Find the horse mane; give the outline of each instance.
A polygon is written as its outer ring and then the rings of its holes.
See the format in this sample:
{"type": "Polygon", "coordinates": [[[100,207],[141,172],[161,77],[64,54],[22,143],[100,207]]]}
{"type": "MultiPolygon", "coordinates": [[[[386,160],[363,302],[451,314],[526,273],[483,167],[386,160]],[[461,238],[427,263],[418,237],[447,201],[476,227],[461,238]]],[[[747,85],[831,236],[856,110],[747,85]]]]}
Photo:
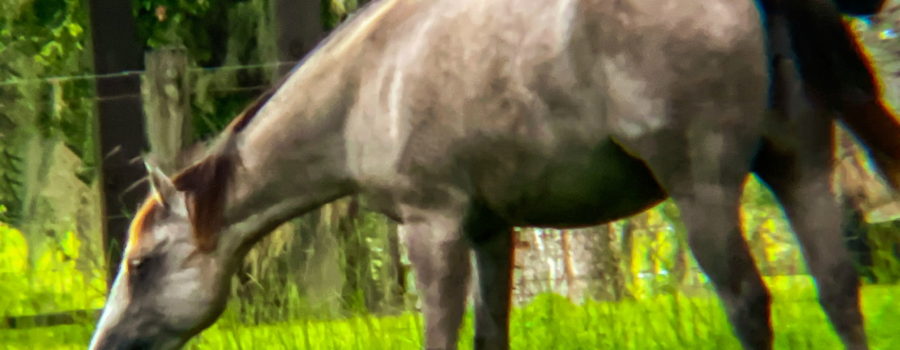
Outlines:
{"type": "Polygon", "coordinates": [[[201,251],[207,252],[215,249],[217,241],[216,232],[222,228],[224,205],[229,186],[232,180],[238,162],[238,156],[234,149],[235,137],[243,131],[275,93],[284,83],[293,70],[246,107],[225,129],[219,141],[209,149],[201,142],[184,150],[177,156],[179,164],[192,164],[179,172],[171,179],[177,191],[185,192],[185,200],[195,239],[201,251]]]}
{"type": "Polygon", "coordinates": [[[212,251],[216,245],[216,233],[222,226],[224,206],[228,189],[236,167],[236,155],[231,152],[212,152],[200,161],[185,169],[173,177],[172,181],[176,189],[185,194],[185,201],[195,238],[201,251],[212,251]]]}
{"type": "Polygon", "coordinates": [[[286,81],[308,62],[314,61],[317,53],[332,51],[342,49],[342,42],[367,36],[373,29],[373,24],[382,17],[384,12],[390,9],[396,1],[372,1],[359,8],[337,27],[327,37],[322,40],[274,85],[260,96],[239,114],[226,128],[230,133],[238,133],[245,129],[262,108],[279,89],[284,85],[286,81]],[[384,7],[381,11],[377,9],[384,7]]]}
{"type": "Polygon", "coordinates": [[[206,152],[202,152],[203,142],[186,149],[178,156],[181,164],[192,164],[175,175],[172,180],[176,190],[184,192],[186,205],[196,241],[201,251],[207,252],[215,249],[217,241],[216,233],[222,226],[224,206],[228,189],[238,162],[238,156],[234,150],[234,138],[245,129],[263,107],[296,69],[296,67],[251,103],[227,125],[219,142],[206,152]]]}
{"type": "Polygon", "coordinates": [[[239,114],[236,118],[232,120],[226,128],[226,132],[231,134],[240,133],[250,122],[283,84],[286,79],[290,74],[289,72],[280,82],[276,84],[261,95],[239,114]]]}

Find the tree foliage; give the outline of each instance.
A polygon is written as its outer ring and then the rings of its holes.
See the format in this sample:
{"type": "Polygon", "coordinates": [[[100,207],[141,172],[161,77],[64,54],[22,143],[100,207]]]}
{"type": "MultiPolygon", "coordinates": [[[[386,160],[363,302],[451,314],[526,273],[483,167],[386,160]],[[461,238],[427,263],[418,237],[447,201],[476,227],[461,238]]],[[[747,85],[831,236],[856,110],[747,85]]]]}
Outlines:
{"type": "Polygon", "coordinates": [[[0,28],[0,151],[0,177],[4,185],[0,187],[0,202],[8,208],[7,214],[0,214],[0,220],[17,223],[25,210],[22,206],[29,193],[25,193],[23,174],[27,165],[22,157],[31,139],[59,139],[84,160],[84,167],[79,175],[86,182],[93,177],[93,160],[90,156],[93,148],[92,131],[92,100],[93,87],[90,80],[75,78],[43,79],[50,76],[61,77],[82,74],[88,70],[89,64],[83,53],[88,41],[84,28],[87,24],[86,12],[79,0],[23,0],[0,3],[0,19],[4,23],[0,28]]]}

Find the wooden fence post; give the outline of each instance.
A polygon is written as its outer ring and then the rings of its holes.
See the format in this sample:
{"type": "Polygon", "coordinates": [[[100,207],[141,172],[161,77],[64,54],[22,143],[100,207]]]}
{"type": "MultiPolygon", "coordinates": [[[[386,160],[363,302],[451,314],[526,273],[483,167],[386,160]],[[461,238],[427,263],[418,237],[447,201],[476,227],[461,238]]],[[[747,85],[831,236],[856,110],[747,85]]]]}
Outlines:
{"type": "Polygon", "coordinates": [[[145,56],[146,73],[141,87],[144,106],[146,130],[151,152],[153,155],[155,164],[167,174],[171,174],[188,164],[180,164],[179,153],[192,142],[192,128],[190,114],[190,94],[187,76],[188,57],[185,49],[175,48],[150,51],[145,56]]]}

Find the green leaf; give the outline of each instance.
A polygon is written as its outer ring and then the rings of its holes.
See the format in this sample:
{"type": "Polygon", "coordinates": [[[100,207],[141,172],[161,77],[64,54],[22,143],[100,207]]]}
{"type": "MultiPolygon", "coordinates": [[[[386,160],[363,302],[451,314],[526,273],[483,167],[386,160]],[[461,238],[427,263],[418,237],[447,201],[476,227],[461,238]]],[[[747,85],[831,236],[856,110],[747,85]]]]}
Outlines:
{"type": "Polygon", "coordinates": [[[53,53],[63,55],[63,47],[58,41],[52,41],[43,46],[41,50],[40,55],[45,57],[49,57],[55,54],[53,53]]]}
{"type": "Polygon", "coordinates": [[[66,26],[66,28],[71,36],[76,37],[80,36],[83,32],[83,28],[77,23],[69,22],[66,26]]]}

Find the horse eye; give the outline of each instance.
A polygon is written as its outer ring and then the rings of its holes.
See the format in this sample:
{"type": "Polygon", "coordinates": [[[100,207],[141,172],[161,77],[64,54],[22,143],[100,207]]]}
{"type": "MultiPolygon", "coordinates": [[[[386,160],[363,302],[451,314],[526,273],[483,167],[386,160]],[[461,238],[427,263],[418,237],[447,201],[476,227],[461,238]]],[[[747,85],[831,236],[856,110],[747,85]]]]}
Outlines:
{"type": "Polygon", "coordinates": [[[131,284],[139,285],[145,283],[149,277],[151,270],[149,265],[151,264],[152,257],[142,257],[140,258],[135,258],[127,260],[128,268],[128,279],[131,284]]]}
{"type": "Polygon", "coordinates": [[[131,259],[128,261],[129,269],[135,270],[139,269],[142,265],[143,263],[143,259],[135,258],[136,259],[131,259]]]}

